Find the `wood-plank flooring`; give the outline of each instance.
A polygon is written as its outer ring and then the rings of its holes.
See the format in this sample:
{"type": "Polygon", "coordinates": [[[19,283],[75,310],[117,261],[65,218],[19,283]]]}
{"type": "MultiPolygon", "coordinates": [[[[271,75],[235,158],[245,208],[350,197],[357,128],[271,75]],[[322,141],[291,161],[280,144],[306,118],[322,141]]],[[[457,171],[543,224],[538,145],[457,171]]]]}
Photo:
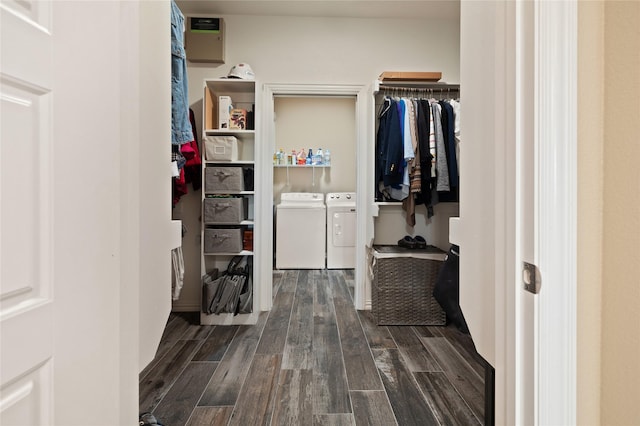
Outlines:
{"type": "Polygon", "coordinates": [[[355,311],[353,304],[353,271],[311,270],[274,271],[274,303],[271,311],[261,313],[255,326],[198,326],[198,313],[173,313],[168,322],[156,357],[140,375],[140,412],[151,412],[165,426],[206,425],[473,425],[484,424],[484,363],[475,351],[471,338],[450,327],[377,326],[370,311],[355,311]]]}

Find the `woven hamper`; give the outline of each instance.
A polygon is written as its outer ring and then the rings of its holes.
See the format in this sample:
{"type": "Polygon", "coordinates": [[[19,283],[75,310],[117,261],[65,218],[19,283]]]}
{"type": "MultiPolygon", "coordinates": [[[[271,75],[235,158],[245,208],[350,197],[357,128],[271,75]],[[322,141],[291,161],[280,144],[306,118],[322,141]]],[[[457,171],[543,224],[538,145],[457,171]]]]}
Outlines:
{"type": "Polygon", "coordinates": [[[378,325],[446,325],[446,314],[433,296],[433,290],[438,273],[445,259],[446,254],[439,249],[430,247],[422,250],[410,250],[395,246],[375,246],[373,255],[374,261],[373,271],[374,275],[372,289],[372,311],[378,325]]]}

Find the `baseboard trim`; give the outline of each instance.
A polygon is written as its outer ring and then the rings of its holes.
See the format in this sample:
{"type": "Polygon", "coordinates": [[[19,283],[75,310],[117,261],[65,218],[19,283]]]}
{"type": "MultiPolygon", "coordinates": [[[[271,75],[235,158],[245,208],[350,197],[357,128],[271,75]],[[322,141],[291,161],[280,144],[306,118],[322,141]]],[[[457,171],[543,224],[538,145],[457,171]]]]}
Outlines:
{"type": "Polygon", "coordinates": [[[196,303],[174,303],[172,306],[172,312],[199,312],[200,310],[200,305],[196,303]]]}

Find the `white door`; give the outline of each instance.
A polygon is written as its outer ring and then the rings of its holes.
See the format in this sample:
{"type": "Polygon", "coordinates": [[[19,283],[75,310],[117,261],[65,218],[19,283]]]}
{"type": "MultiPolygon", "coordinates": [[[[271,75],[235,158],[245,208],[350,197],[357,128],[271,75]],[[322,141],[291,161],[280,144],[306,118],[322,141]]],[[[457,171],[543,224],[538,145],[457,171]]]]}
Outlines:
{"type": "Polygon", "coordinates": [[[575,352],[576,332],[576,184],[577,139],[576,94],[577,5],[571,2],[518,1],[516,5],[516,134],[517,141],[516,204],[516,269],[519,273],[516,279],[516,423],[521,425],[538,424],[576,424],[576,356],[575,352]]]}
{"type": "Polygon", "coordinates": [[[0,423],[7,425],[33,425],[53,423],[52,377],[53,333],[53,297],[52,182],[52,65],[51,4],[46,2],[4,1],[0,5],[1,50],[0,89],[1,110],[0,169],[0,319],[2,344],[0,358],[0,423]]]}

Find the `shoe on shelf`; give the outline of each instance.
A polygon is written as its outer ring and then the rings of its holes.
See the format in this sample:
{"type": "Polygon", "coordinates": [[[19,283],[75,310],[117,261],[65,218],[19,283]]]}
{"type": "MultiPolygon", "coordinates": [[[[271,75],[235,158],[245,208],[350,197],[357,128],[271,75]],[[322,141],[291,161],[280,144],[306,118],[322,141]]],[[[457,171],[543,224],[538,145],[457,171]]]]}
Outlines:
{"type": "Polygon", "coordinates": [[[425,239],[421,236],[420,237],[419,235],[415,237],[416,248],[421,249],[426,249],[427,247],[427,243],[425,239]]]}
{"type": "Polygon", "coordinates": [[[416,247],[416,241],[411,237],[407,235],[402,239],[398,241],[398,246],[410,249],[415,249],[416,247]]]}

